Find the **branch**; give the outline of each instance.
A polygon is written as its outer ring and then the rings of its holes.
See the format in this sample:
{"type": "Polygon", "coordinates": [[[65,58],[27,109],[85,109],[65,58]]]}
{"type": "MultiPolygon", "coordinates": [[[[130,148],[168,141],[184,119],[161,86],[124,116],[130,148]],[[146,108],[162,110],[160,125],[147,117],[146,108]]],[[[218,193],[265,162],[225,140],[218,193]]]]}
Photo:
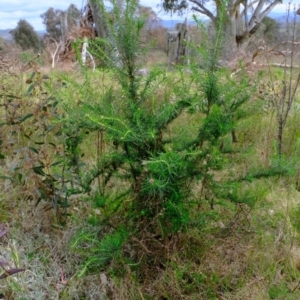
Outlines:
{"type": "Polygon", "coordinates": [[[244,7],[244,12],[246,12],[244,15],[245,19],[245,24],[246,32],[249,32],[248,16],[247,11],[248,11],[248,0],[245,0],[244,5],[245,9],[244,7]]]}
{"type": "Polygon", "coordinates": [[[273,47],[270,49],[261,48],[261,46],[252,56],[252,62],[254,61],[255,57],[259,55],[263,55],[267,53],[270,53],[276,55],[281,55],[286,56],[291,53],[289,53],[284,51],[276,51],[275,49],[279,46],[285,44],[300,45],[300,42],[284,41],[277,44],[273,47]],[[261,50],[263,51],[260,51],[261,50]]]}
{"type": "Polygon", "coordinates": [[[248,0],[237,0],[234,4],[233,2],[232,8],[232,12],[235,12],[237,8],[240,4],[244,4],[242,3],[248,0]]]}
{"type": "Polygon", "coordinates": [[[45,50],[51,55],[52,61],[52,68],[56,67],[55,66],[55,59],[59,51],[61,46],[62,46],[63,42],[61,41],[58,43],[54,38],[50,37],[49,36],[48,41],[53,41],[55,44],[55,49],[53,52],[50,47],[49,51],[46,47],[51,45],[51,43],[46,44],[45,50]]]}
{"type": "Polygon", "coordinates": [[[241,13],[241,17],[242,16],[244,15],[245,17],[245,11],[246,13],[248,9],[252,7],[253,7],[253,5],[257,3],[259,0],[255,0],[249,3],[247,3],[247,8],[245,6],[246,6],[243,2],[242,4],[244,5],[244,8],[241,13]]]}
{"type": "Polygon", "coordinates": [[[281,3],[281,0],[277,0],[275,1],[268,6],[259,16],[260,17],[259,22],[270,13],[273,8],[278,4],[281,3]]]}
{"type": "Polygon", "coordinates": [[[93,65],[93,71],[95,71],[95,65],[96,67],[94,59],[90,52],[87,50],[86,51],[86,52],[89,56],[92,61],[93,65]]]}
{"type": "Polygon", "coordinates": [[[192,9],[193,10],[197,11],[198,12],[207,16],[214,22],[216,21],[216,19],[212,12],[207,9],[204,5],[199,2],[201,1],[195,0],[188,0],[192,3],[196,4],[198,7],[193,6],[192,9]]]}
{"type": "Polygon", "coordinates": [[[57,42],[54,38],[50,37],[49,36],[49,40],[55,41],[53,42],[57,45],[55,46],[58,47],[58,43],[57,42]]]}
{"type": "MultiPolygon", "coordinates": [[[[281,0],[276,0],[273,2],[262,12],[261,11],[263,8],[266,2],[265,0],[259,0],[259,2],[255,9],[255,10],[250,20],[249,24],[249,28],[250,32],[256,25],[257,24],[259,24],[264,17],[268,15],[268,14],[277,4],[281,3],[281,0]]],[[[246,11],[245,13],[247,13],[246,11]]]]}
{"type": "Polygon", "coordinates": [[[255,0],[251,2],[248,4],[249,9],[251,7],[259,1],[260,0],[255,0]]]}
{"type": "Polygon", "coordinates": [[[300,66],[298,65],[287,65],[283,63],[282,64],[278,63],[270,63],[268,64],[256,64],[256,66],[261,67],[267,67],[271,66],[272,67],[276,67],[285,69],[286,68],[298,68],[296,69],[300,68],[300,66]]]}
{"type": "MultiPolygon", "coordinates": [[[[300,45],[300,42],[286,41],[279,43],[270,49],[267,49],[263,47],[259,47],[254,53],[251,58],[251,61],[246,62],[243,67],[248,67],[254,65],[254,63],[256,67],[267,67],[271,66],[281,68],[300,68],[300,66],[298,65],[287,65],[284,63],[278,63],[258,64],[255,61],[255,57],[267,54],[277,55],[281,55],[285,57],[291,53],[284,51],[275,50],[279,45],[285,44],[300,45]]],[[[233,70],[233,73],[229,76],[232,78],[239,73],[242,69],[240,68],[238,69],[233,70]]]]}
{"type": "Polygon", "coordinates": [[[259,17],[262,9],[266,1],[264,0],[259,0],[259,1],[256,7],[249,23],[250,31],[258,22],[259,24],[259,17]]]}

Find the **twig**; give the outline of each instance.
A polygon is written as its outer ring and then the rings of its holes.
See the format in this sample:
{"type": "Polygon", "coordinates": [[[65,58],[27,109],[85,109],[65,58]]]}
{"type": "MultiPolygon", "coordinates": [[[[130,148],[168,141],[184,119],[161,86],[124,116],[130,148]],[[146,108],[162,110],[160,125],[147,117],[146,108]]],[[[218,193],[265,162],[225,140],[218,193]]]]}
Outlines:
{"type": "Polygon", "coordinates": [[[142,247],[148,254],[153,253],[151,251],[147,249],[147,248],[142,242],[137,239],[138,238],[133,237],[132,240],[138,242],[142,247]]]}

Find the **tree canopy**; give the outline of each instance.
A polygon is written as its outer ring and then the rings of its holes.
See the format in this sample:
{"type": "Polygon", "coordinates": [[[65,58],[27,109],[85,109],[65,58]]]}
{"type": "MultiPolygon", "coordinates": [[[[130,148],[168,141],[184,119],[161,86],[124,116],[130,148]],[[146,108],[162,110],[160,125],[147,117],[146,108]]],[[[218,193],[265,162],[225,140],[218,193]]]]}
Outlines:
{"type": "Polygon", "coordinates": [[[257,31],[262,21],[272,10],[277,4],[282,3],[282,0],[256,0],[252,1],[246,0],[162,0],[161,3],[164,10],[171,13],[178,12],[183,12],[185,9],[189,8],[196,13],[199,13],[208,17],[213,23],[216,26],[220,25],[223,29],[224,37],[224,41],[222,54],[223,58],[228,59],[232,58],[236,50],[245,44],[248,39],[257,31]]]}
{"type": "Polygon", "coordinates": [[[55,9],[51,7],[44,13],[40,15],[43,20],[43,24],[46,26],[47,36],[52,38],[58,41],[62,38],[65,33],[66,27],[71,28],[79,25],[79,22],[81,14],[77,7],[72,3],[65,12],[59,9],[55,9]]]}
{"type": "Polygon", "coordinates": [[[43,23],[46,27],[47,35],[52,38],[56,40],[57,40],[60,38],[61,34],[61,22],[60,15],[62,11],[58,9],[53,9],[55,8],[50,7],[46,12],[41,15],[42,20],[43,18],[43,23]]]}
{"type": "Polygon", "coordinates": [[[66,11],[67,13],[68,27],[70,28],[75,26],[75,27],[79,26],[79,22],[81,17],[81,13],[79,9],[74,4],[70,4],[70,5],[66,11]]]}
{"type": "Polygon", "coordinates": [[[16,28],[10,32],[12,35],[14,40],[22,49],[23,50],[33,49],[37,51],[41,48],[41,43],[39,38],[37,34],[32,25],[28,23],[25,19],[21,19],[18,23],[16,28]]]}

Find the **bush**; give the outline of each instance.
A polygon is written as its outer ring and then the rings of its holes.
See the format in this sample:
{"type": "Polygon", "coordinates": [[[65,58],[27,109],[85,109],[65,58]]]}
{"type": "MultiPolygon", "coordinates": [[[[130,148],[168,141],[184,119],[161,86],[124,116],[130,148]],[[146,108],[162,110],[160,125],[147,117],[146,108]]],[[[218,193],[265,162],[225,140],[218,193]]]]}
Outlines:
{"type": "MultiPolygon", "coordinates": [[[[210,206],[214,208],[214,200],[219,194],[220,186],[214,178],[214,173],[229,166],[226,162],[226,154],[222,153],[223,138],[233,131],[239,116],[244,115],[239,111],[249,98],[249,86],[247,78],[243,76],[238,81],[230,78],[225,70],[216,67],[220,42],[217,35],[216,47],[211,49],[198,48],[198,57],[205,62],[200,70],[199,63],[191,66],[192,73],[188,76],[180,67],[176,76],[154,68],[147,77],[137,76],[145,51],[141,46],[139,36],[144,24],[144,19],[135,17],[136,0],[126,2],[124,15],[115,4],[110,13],[106,13],[104,7],[100,6],[107,18],[114,14],[114,22],[109,22],[111,35],[107,40],[96,40],[93,54],[104,59],[109,70],[101,88],[95,88],[92,83],[94,75],[85,69],[85,83],[80,87],[75,83],[70,82],[79,98],[76,104],[64,99],[67,114],[63,124],[71,124],[73,138],[85,132],[98,137],[97,160],[93,168],[86,166],[78,168],[78,178],[75,189],[97,195],[91,197],[100,213],[98,223],[93,216],[91,223],[98,226],[105,224],[108,235],[101,238],[100,244],[113,242],[121,227],[126,229],[126,238],[118,243],[118,249],[123,248],[124,259],[132,265],[140,264],[139,272],[143,273],[143,266],[150,267],[164,263],[167,258],[167,246],[180,232],[184,232],[196,223],[193,219],[197,208],[199,213],[204,199],[208,199],[210,206]],[[183,122],[188,122],[190,116],[198,116],[191,132],[187,135],[185,130],[175,130],[183,122]],[[202,184],[202,192],[200,196],[193,194],[193,188],[202,184]]],[[[80,240],[84,243],[95,243],[96,237],[81,236],[80,240]]],[[[93,262],[98,259],[96,265],[104,267],[100,255],[91,253],[93,262]]],[[[85,140],[79,138],[72,153],[77,151],[85,140]]],[[[224,186],[230,191],[231,183],[221,186],[223,198],[226,193],[224,186]]],[[[81,164],[79,155],[75,165],[81,164]]],[[[109,263],[110,258],[103,263],[109,263]]]]}

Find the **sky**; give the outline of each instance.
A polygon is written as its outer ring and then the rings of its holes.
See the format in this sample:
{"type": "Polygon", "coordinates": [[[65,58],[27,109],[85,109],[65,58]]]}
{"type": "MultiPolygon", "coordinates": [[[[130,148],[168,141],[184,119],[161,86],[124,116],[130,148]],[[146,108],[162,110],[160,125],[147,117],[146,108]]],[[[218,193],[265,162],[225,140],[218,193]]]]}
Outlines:
{"type": "MultiPolygon", "coordinates": [[[[83,7],[86,1],[87,0],[25,0],[0,0],[0,29],[12,29],[16,27],[19,20],[21,19],[25,19],[37,30],[44,30],[45,28],[43,24],[40,15],[46,11],[50,7],[58,9],[66,10],[71,3],[75,4],[80,10],[83,7]]],[[[178,19],[178,15],[171,16],[161,11],[162,10],[156,6],[160,3],[160,0],[140,0],[140,4],[152,7],[154,11],[158,12],[158,17],[162,19],[178,19]]],[[[273,10],[273,12],[282,13],[286,12],[286,4],[278,4],[273,10]]],[[[294,0],[293,3],[300,4],[300,0],[294,0]]],[[[287,4],[288,0],[287,0],[282,1],[287,4]]]]}

